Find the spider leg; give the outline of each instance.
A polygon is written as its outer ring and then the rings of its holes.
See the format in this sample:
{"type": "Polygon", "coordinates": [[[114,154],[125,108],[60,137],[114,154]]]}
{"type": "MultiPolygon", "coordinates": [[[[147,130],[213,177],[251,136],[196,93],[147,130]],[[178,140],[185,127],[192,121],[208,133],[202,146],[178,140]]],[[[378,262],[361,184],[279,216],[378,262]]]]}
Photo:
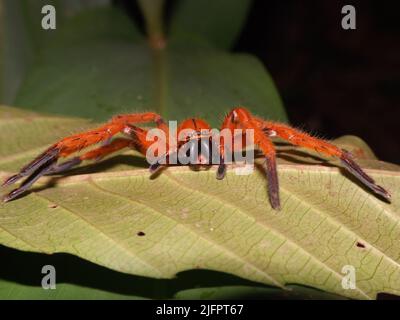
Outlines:
{"type": "Polygon", "coordinates": [[[271,205],[274,209],[280,210],[279,184],[277,172],[276,157],[276,153],[275,148],[271,140],[262,133],[262,131],[255,129],[254,139],[255,145],[256,143],[265,156],[265,160],[264,167],[266,174],[268,186],[268,194],[271,205]]]}
{"type": "MultiPolygon", "coordinates": [[[[103,142],[108,141],[115,135],[120,132],[124,132],[130,123],[140,123],[155,122],[163,131],[168,129],[163,119],[157,113],[148,112],[135,114],[118,115],[114,117],[108,122],[100,127],[64,138],[54,144],[20,170],[20,172],[6,179],[1,186],[7,186],[13,184],[25,176],[31,176],[21,185],[22,191],[13,191],[4,199],[10,200],[16,196],[12,197],[15,193],[21,193],[31,186],[40,176],[53,172],[59,172],[70,168],[79,163],[79,160],[74,158],[57,167],[55,164],[59,158],[63,158],[90,146],[103,142]]],[[[107,152],[112,150],[120,142],[113,144],[105,145],[86,154],[86,157],[100,155],[92,152],[107,152]]],[[[80,160],[84,160],[85,155],[82,156],[80,160]]]]}
{"type": "Polygon", "coordinates": [[[85,160],[92,160],[97,161],[107,156],[124,148],[128,147],[132,145],[132,140],[128,139],[121,138],[117,138],[112,140],[108,143],[98,148],[92,150],[80,156],[71,158],[71,159],[64,162],[53,167],[47,174],[54,174],[63,172],[68,170],[78,165],[85,160]]]}
{"type": "Polygon", "coordinates": [[[2,201],[7,202],[17,197],[23,193],[31,187],[33,183],[37,181],[38,179],[44,175],[45,175],[55,166],[57,159],[53,158],[51,158],[45,162],[40,165],[29,177],[25,179],[21,185],[17,188],[13,190],[4,197],[2,201]]]}
{"type": "MultiPolygon", "coordinates": [[[[254,130],[254,142],[259,148],[265,156],[265,160],[264,167],[266,174],[268,185],[268,194],[271,205],[273,209],[280,210],[279,184],[277,172],[275,147],[269,137],[253,122],[251,114],[245,108],[234,108],[227,116],[224,122],[221,130],[227,128],[231,130],[235,128],[248,129],[254,130]]],[[[218,170],[225,171],[225,164],[220,165],[217,172],[217,179],[220,173],[218,170]]],[[[224,154],[222,152],[222,160],[224,154]]]]}
{"type": "Polygon", "coordinates": [[[236,128],[236,124],[235,119],[233,115],[233,111],[232,111],[226,115],[222,124],[220,132],[221,132],[219,147],[219,154],[220,158],[219,165],[217,171],[216,177],[219,181],[225,178],[227,167],[225,161],[225,156],[227,152],[229,152],[233,153],[234,150],[227,150],[225,149],[226,143],[227,142],[229,143],[227,147],[232,146],[234,142],[233,135],[234,129],[236,128]],[[224,140],[228,138],[221,134],[225,131],[223,130],[227,130],[231,132],[231,137],[230,141],[226,141],[224,140]]]}
{"type": "Polygon", "coordinates": [[[229,112],[225,117],[221,127],[220,134],[219,149],[219,153],[220,159],[216,177],[218,180],[222,180],[225,176],[227,167],[226,165],[225,158],[226,153],[233,153],[237,151],[241,151],[245,146],[247,142],[245,133],[241,132],[241,145],[238,145],[239,141],[238,139],[235,139],[234,132],[235,129],[245,129],[249,127],[254,128],[254,124],[248,122],[248,126],[245,125],[243,126],[244,123],[250,121],[251,114],[245,109],[241,107],[238,107],[229,112]],[[224,136],[225,130],[229,131],[231,136],[224,136]],[[224,140],[229,139],[229,142],[224,140]],[[243,115],[240,113],[244,113],[243,115]]]}
{"type": "Polygon", "coordinates": [[[113,140],[108,144],[95,149],[88,152],[79,157],[81,161],[86,160],[93,160],[97,161],[111,154],[127,147],[132,146],[132,140],[130,139],[121,138],[117,138],[113,140]]]}
{"type": "Polygon", "coordinates": [[[16,174],[6,179],[2,185],[2,186],[6,186],[10,185],[14,183],[20,179],[31,174],[36,170],[42,166],[50,161],[57,160],[57,159],[59,155],[59,150],[53,145],[27,165],[22,168],[19,173],[16,174]]]}
{"type": "Polygon", "coordinates": [[[114,117],[107,123],[99,128],[68,137],[63,139],[55,145],[60,149],[60,157],[65,157],[77,151],[79,151],[87,147],[110,139],[119,132],[124,132],[128,129],[130,124],[135,123],[142,123],[155,122],[159,126],[163,127],[166,126],[164,120],[157,114],[150,112],[143,113],[122,115],[118,115],[114,117]]]}
{"type": "Polygon", "coordinates": [[[219,146],[219,165],[217,170],[216,179],[221,180],[225,177],[226,173],[226,169],[227,167],[225,161],[225,156],[226,152],[231,152],[232,154],[236,152],[239,152],[245,148],[246,148],[247,143],[246,134],[242,133],[240,139],[233,137],[232,138],[233,142],[232,140],[230,147],[230,149],[228,145],[228,150],[225,150],[225,146],[222,142],[223,139],[225,139],[222,135],[219,146]]]}
{"type": "MultiPolygon", "coordinates": [[[[155,142],[153,141],[149,141],[146,139],[148,131],[142,128],[132,125],[128,125],[126,129],[124,130],[124,134],[128,136],[132,139],[131,144],[133,148],[137,150],[144,155],[146,155],[146,152],[150,146],[155,142]]],[[[154,163],[150,164],[149,169],[150,173],[152,174],[159,170],[163,165],[160,163],[162,159],[166,159],[169,154],[167,150],[167,153],[157,159],[154,163]]],[[[161,128],[168,138],[168,127],[165,126],[165,128],[161,128]]]]}
{"type": "Polygon", "coordinates": [[[94,160],[96,161],[108,155],[131,145],[132,140],[120,138],[116,138],[118,139],[113,140],[108,144],[95,149],[88,152],[78,157],[74,157],[60,164],[57,164],[57,158],[53,157],[44,162],[41,162],[41,165],[35,169],[23,183],[17,188],[12,191],[4,197],[3,201],[7,202],[17,197],[31,187],[33,183],[37,181],[41,176],[46,175],[61,173],[70,169],[78,165],[85,160],[94,160]]]}
{"type": "Polygon", "coordinates": [[[149,170],[150,174],[153,174],[160,170],[162,168],[166,166],[166,164],[161,163],[163,162],[168,163],[168,160],[170,156],[178,154],[175,152],[171,152],[171,154],[168,150],[167,153],[162,156],[149,166],[149,170]],[[164,161],[161,161],[162,160],[164,161]]]}
{"type": "Polygon", "coordinates": [[[390,202],[391,200],[391,194],[382,187],[375,182],[370,176],[366,174],[358,164],[353,160],[352,161],[352,156],[350,152],[343,150],[343,153],[340,158],[341,162],[348,171],[366,186],[374,192],[380,195],[390,202]]]}
{"type": "Polygon", "coordinates": [[[216,178],[219,180],[225,179],[224,178],[226,174],[227,167],[225,163],[224,157],[221,155],[220,154],[220,159],[219,164],[217,170],[216,178]]]}
{"type": "Polygon", "coordinates": [[[256,119],[258,126],[261,127],[264,132],[267,136],[277,136],[289,142],[294,145],[300,146],[320,153],[326,156],[339,158],[344,168],[360,181],[364,185],[375,193],[380,195],[390,202],[391,197],[390,193],[380,186],[366,173],[362,169],[352,158],[351,153],[323,140],[313,137],[308,134],[292,128],[286,125],[278,123],[256,119]]]}
{"type": "Polygon", "coordinates": [[[276,158],[275,155],[272,157],[265,157],[265,161],[263,166],[267,176],[268,187],[268,191],[269,199],[271,204],[274,209],[280,210],[279,184],[279,182],[277,172],[276,158]]]}
{"type": "Polygon", "coordinates": [[[46,173],[46,175],[49,175],[62,173],[69,170],[74,167],[79,165],[83,161],[79,158],[81,157],[74,157],[60,164],[58,164],[54,166],[49,170],[46,173]]]}
{"type": "Polygon", "coordinates": [[[87,147],[110,139],[115,135],[125,129],[129,123],[137,123],[156,122],[157,125],[162,126],[166,126],[162,118],[157,114],[150,112],[144,113],[121,115],[117,115],[104,125],[94,129],[67,137],[54,144],[22,169],[19,173],[8,178],[3,184],[4,187],[12,184],[19,180],[19,179],[32,173],[44,163],[51,159],[56,159],[66,157],[87,147]]]}

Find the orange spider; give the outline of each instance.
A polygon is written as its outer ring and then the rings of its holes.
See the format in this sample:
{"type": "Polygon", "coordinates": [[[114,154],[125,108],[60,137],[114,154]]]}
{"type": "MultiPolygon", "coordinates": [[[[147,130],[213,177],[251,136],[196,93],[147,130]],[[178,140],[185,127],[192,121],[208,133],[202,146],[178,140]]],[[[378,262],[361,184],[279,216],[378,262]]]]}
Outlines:
{"type": "MultiPolygon", "coordinates": [[[[172,141],[166,138],[167,151],[162,154],[156,154],[157,158],[150,164],[150,170],[153,174],[164,165],[170,165],[172,156],[182,151],[191,158],[190,165],[208,165],[218,163],[217,179],[223,179],[226,171],[226,156],[241,150],[246,145],[238,146],[233,140],[236,129],[251,129],[254,133],[254,143],[264,155],[266,160],[264,166],[266,171],[268,184],[268,193],[271,205],[275,210],[280,208],[278,177],[276,166],[276,153],[275,148],[270,138],[277,136],[295,145],[301,146],[318,152],[327,156],[339,158],[346,169],[368,188],[390,201],[390,194],[380,186],[370,177],[353,161],[350,153],[322,140],[316,138],[283,124],[266,121],[252,115],[249,111],[242,107],[232,109],[224,119],[221,129],[231,132],[232,141],[227,146],[223,136],[217,138],[218,144],[213,138],[210,126],[203,120],[194,118],[183,121],[177,129],[178,136],[187,129],[192,131],[182,139],[176,142],[176,148],[171,147],[172,141]],[[218,160],[215,159],[213,150],[217,150],[218,160]],[[201,150],[199,154],[196,150],[201,150]]],[[[79,164],[84,160],[97,160],[118,150],[128,147],[135,149],[145,155],[154,142],[146,140],[149,130],[143,129],[133,125],[135,123],[155,122],[157,127],[169,137],[169,129],[164,120],[158,115],[151,112],[136,114],[118,115],[99,128],[64,138],[49,148],[30,163],[21,169],[19,173],[10,177],[4,182],[3,186],[11,185],[21,178],[27,176],[26,180],[19,187],[5,196],[4,201],[8,201],[17,197],[27,190],[38,179],[44,175],[56,173],[67,170],[79,164]],[[67,157],[85,148],[103,142],[103,145],[93,150],[59,164],[57,162],[59,158],[67,157]],[[118,133],[123,133],[128,138],[120,138],[110,139],[118,133]]]]}

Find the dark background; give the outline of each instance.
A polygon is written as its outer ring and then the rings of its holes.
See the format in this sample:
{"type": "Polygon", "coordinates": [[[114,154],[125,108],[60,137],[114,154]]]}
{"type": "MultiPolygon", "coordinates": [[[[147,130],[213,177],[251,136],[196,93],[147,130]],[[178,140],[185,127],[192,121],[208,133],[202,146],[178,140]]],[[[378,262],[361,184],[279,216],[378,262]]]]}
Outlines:
{"type": "MultiPolygon", "coordinates": [[[[397,125],[400,117],[400,1],[361,0],[357,1],[325,0],[254,0],[246,24],[232,51],[253,54],[262,61],[274,79],[285,105],[291,124],[329,139],[348,134],[357,135],[367,142],[380,159],[400,164],[400,145],[397,125]],[[356,9],[357,30],[344,30],[341,26],[342,15],[341,10],[345,4],[352,4],[356,9]]],[[[143,20],[136,2],[129,0],[113,0],[116,4],[122,7],[143,28],[143,20]]],[[[172,11],[178,0],[169,0],[167,4],[167,19],[172,11]]]]}
{"type": "Polygon", "coordinates": [[[235,47],[235,51],[252,53],[260,58],[271,74],[282,97],[291,123],[320,134],[328,138],[334,138],[347,133],[362,137],[371,147],[380,159],[400,164],[399,122],[400,116],[400,1],[383,1],[373,0],[351,1],[325,0],[256,0],[251,8],[247,23],[235,47]],[[347,4],[352,4],[356,9],[357,30],[342,30],[341,25],[342,14],[340,9],[347,4]]]}

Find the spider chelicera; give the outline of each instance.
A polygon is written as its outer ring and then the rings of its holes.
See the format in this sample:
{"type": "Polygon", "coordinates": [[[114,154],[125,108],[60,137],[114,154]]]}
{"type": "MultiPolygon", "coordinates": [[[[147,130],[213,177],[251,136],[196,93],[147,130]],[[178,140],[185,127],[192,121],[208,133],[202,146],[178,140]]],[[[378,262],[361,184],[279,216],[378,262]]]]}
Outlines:
{"type": "MultiPolygon", "coordinates": [[[[7,202],[19,196],[31,187],[34,182],[44,175],[62,172],[80,164],[83,160],[97,160],[124,148],[132,148],[145,155],[154,141],[148,141],[146,137],[149,130],[133,125],[154,122],[157,128],[163,131],[168,138],[169,134],[169,129],[166,123],[158,114],[151,112],[133,114],[117,115],[105,124],[95,129],[64,138],[51,146],[31,162],[22,168],[20,172],[6,179],[2,186],[11,185],[23,177],[27,177],[20,186],[6,195],[3,200],[7,202]],[[75,157],[58,164],[58,159],[68,157],[88,147],[100,143],[104,143],[99,147],[75,157]],[[126,138],[111,138],[119,133],[124,134],[126,138]]],[[[268,184],[268,193],[271,206],[275,209],[280,209],[279,189],[276,160],[276,150],[271,138],[276,136],[294,145],[315,151],[325,156],[340,159],[343,166],[363,184],[372,191],[390,202],[391,195],[374,181],[352,158],[350,153],[324,140],[313,137],[306,133],[293,128],[287,125],[262,119],[253,115],[245,107],[236,107],[227,114],[221,126],[221,130],[227,130],[232,133],[232,140],[237,129],[246,130],[253,130],[254,142],[265,158],[264,166],[268,184]]],[[[206,165],[212,164],[211,148],[216,147],[218,151],[218,160],[217,179],[223,179],[226,172],[226,157],[246,146],[245,144],[238,146],[231,140],[231,148],[227,148],[225,143],[214,144],[212,137],[211,128],[203,119],[194,118],[185,120],[180,124],[177,130],[178,134],[185,129],[192,129],[195,133],[182,141],[178,141],[176,147],[177,152],[184,146],[189,153],[193,154],[194,146],[201,144],[200,153],[196,156],[198,160],[195,164],[206,165]]],[[[150,166],[150,170],[153,174],[165,165],[169,165],[168,160],[172,153],[168,150],[165,154],[159,155],[159,159],[163,159],[167,162],[155,161],[150,166]]]]}

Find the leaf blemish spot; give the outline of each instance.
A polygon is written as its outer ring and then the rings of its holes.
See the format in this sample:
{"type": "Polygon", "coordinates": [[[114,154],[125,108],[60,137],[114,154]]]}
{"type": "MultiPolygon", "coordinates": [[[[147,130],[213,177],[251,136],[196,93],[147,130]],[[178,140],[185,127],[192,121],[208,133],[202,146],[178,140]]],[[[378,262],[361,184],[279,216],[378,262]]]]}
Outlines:
{"type": "Polygon", "coordinates": [[[56,204],[50,204],[49,203],[48,208],[54,208],[52,209],[58,208],[58,205],[56,204]]]}
{"type": "Polygon", "coordinates": [[[362,243],[358,241],[356,245],[357,245],[357,247],[361,248],[365,248],[365,245],[362,243]]]}

